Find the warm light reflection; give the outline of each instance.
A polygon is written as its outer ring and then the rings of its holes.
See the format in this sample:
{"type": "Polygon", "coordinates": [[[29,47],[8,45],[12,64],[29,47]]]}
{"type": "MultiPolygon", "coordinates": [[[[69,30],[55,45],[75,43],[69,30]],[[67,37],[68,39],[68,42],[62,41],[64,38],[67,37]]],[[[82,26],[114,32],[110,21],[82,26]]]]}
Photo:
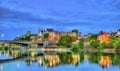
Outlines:
{"type": "Polygon", "coordinates": [[[14,50],[13,55],[14,58],[17,58],[18,56],[19,51],[18,50],[14,50]]]}
{"type": "Polygon", "coordinates": [[[72,64],[76,66],[78,63],[80,59],[80,56],[77,54],[72,54],[72,64]]]}
{"type": "Polygon", "coordinates": [[[35,51],[30,51],[30,56],[33,57],[38,53],[35,51]]]}
{"type": "Polygon", "coordinates": [[[0,51],[0,57],[2,55],[2,51],[0,51]]]}
{"type": "Polygon", "coordinates": [[[49,55],[44,57],[46,58],[44,59],[47,59],[49,63],[49,66],[52,67],[60,63],[60,60],[58,56],[56,55],[52,56],[54,55],[49,55]]]}
{"type": "Polygon", "coordinates": [[[39,57],[38,58],[38,62],[41,66],[43,63],[43,57],[41,56],[39,57]]]}
{"type": "Polygon", "coordinates": [[[109,66],[111,62],[110,58],[108,57],[110,56],[102,56],[100,61],[99,62],[100,65],[104,67],[109,67],[109,66]]]}

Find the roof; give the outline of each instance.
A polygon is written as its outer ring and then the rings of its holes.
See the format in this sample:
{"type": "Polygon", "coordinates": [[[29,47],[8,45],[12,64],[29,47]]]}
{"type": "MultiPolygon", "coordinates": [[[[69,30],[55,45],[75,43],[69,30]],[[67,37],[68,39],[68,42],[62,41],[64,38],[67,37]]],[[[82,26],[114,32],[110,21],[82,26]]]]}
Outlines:
{"type": "Polygon", "coordinates": [[[37,34],[32,34],[29,36],[37,36],[37,34]]]}
{"type": "Polygon", "coordinates": [[[47,28],[46,31],[50,32],[55,31],[53,29],[49,28],[47,28]]]}

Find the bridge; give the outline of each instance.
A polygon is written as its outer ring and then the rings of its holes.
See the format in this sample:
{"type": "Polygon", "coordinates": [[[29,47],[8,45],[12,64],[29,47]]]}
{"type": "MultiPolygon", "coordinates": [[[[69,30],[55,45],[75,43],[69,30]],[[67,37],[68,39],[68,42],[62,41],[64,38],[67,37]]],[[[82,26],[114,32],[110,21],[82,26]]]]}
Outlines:
{"type": "Polygon", "coordinates": [[[0,40],[0,43],[12,43],[25,44],[41,44],[45,42],[38,42],[26,41],[20,41],[8,40],[0,40]]]}
{"type": "MultiPolygon", "coordinates": [[[[31,44],[36,44],[40,47],[47,45],[48,44],[44,42],[38,42],[26,41],[20,41],[8,40],[0,40],[0,43],[3,44],[7,43],[12,44],[20,44],[24,47],[26,47],[31,44]]],[[[52,43],[47,43],[49,44],[50,44],[52,43]]]]}

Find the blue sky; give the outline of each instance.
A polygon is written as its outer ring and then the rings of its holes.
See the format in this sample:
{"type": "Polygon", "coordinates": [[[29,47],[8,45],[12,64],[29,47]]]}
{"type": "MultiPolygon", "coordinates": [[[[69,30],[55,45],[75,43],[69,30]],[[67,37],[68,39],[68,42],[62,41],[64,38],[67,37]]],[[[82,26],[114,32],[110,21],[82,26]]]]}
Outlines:
{"type": "Polygon", "coordinates": [[[4,34],[4,37],[2,38],[0,36],[0,39],[13,39],[15,37],[19,35],[22,35],[28,30],[32,31],[33,33],[37,33],[39,27],[44,29],[48,27],[48,28],[52,28],[56,30],[65,31],[71,31],[71,30],[76,28],[77,29],[84,34],[86,34],[90,32],[92,33],[96,33],[100,31],[101,30],[108,32],[111,31],[115,31],[120,28],[120,0],[0,0],[0,34],[4,34]]]}

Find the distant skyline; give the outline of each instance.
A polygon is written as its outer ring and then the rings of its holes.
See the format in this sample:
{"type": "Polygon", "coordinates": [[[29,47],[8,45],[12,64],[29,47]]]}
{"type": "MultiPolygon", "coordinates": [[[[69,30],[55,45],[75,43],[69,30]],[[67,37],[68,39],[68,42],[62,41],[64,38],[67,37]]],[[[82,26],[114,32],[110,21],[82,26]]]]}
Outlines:
{"type": "Polygon", "coordinates": [[[108,32],[113,31],[117,31],[115,30],[120,29],[120,0],[0,0],[0,35],[4,37],[0,37],[0,41],[2,39],[8,39],[6,40],[12,39],[17,36],[25,34],[26,31],[32,31],[33,33],[37,33],[39,28],[45,29],[46,28],[52,28],[59,31],[70,31],[74,29],[77,29],[84,34],[91,33],[97,33],[102,30],[108,32]]]}

